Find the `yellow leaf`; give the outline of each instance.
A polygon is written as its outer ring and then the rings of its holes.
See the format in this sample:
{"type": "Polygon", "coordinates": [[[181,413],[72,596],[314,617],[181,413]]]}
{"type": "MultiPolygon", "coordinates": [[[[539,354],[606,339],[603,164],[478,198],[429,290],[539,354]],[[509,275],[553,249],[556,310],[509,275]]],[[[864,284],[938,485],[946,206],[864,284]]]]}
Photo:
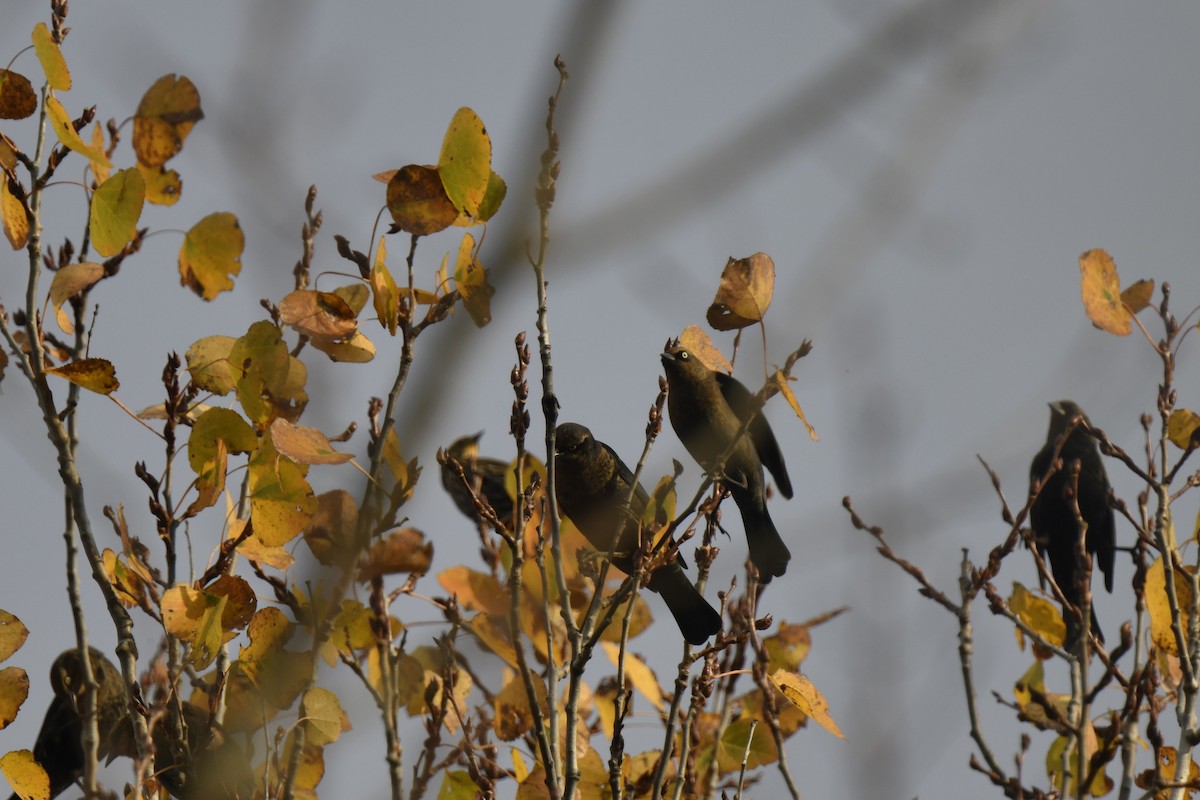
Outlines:
{"type": "Polygon", "coordinates": [[[130,168],[118,172],[97,188],[92,198],[89,225],[93,246],[100,255],[108,257],[118,254],[135,235],[145,199],[145,183],[137,169],[130,168]]]}
{"type": "Polygon", "coordinates": [[[770,677],[772,682],[786,698],[828,731],[838,737],[844,739],[844,735],[830,716],[826,700],[806,676],[780,669],[775,671],[770,677]]]}
{"type": "Polygon", "coordinates": [[[458,211],[448,197],[438,172],[435,168],[417,165],[406,165],[396,172],[388,182],[386,197],[386,204],[396,226],[401,230],[419,236],[432,234],[451,226],[458,217],[458,211]]]}
{"type": "Polygon", "coordinates": [[[509,666],[515,669],[519,667],[513,643],[505,628],[494,619],[491,615],[481,612],[470,619],[469,626],[482,645],[496,655],[509,666]]]}
{"type": "Polygon", "coordinates": [[[302,363],[290,355],[278,328],[269,321],[260,321],[252,324],[245,335],[236,340],[229,353],[229,362],[237,379],[236,392],[238,400],[249,419],[256,424],[266,426],[276,417],[297,418],[308,400],[304,385],[307,373],[302,363]]]}
{"type": "Polygon", "coordinates": [[[473,570],[463,566],[455,566],[440,572],[437,577],[438,582],[446,591],[455,596],[461,607],[467,610],[478,610],[497,615],[508,614],[510,602],[508,591],[500,581],[491,575],[473,570]]]}
{"type": "Polygon", "coordinates": [[[424,574],[429,571],[432,559],[433,544],[425,541],[424,533],[412,528],[404,528],[392,532],[386,537],[374,543],[360,565],[359,581],[367,581],[379,575],[401,573],[413,573],[424,574]]]}
{"type": "Polygon", "coordinates": [[[380,323],[391,335],[395,335],[399,320],[399,289],[386,264],[386,252],[385,239],[381,236],[375,261],[370,274],[370,283],[373,295],[373,304],[380,323]]]}
{"type": "Polygon", "coordinates": [[[1117,268],[1111,256],[1101,248],[1083,252],[1079,258],[1081,274],[1081,294],[1087,315],[1096,327],[1117,335],[1128,335],[1132,332],[1131,315],[1122,302],[1117,268]]]}
{"type": "MultiPolygon", "coordinates": [[[[493,728],[498,739],[502,741],[512,741],[533,729],[534,719],[532,709],[524,683],[519,674],[506,669],[501,690],[496,696],[493,703],[493,728]]],[[[545,682],[536,679],[533,683],[539,706],[544,712],[547,706],[546,699],[545,682]]]]}
{"type": "Polygon", "coordinates": [[[526,777],[530,774],[530,770],[518,748],[514,747],[511,751],[513,762],[513,773],[514,777],[518,783],[523,783],[526,777]]]}
{"type": "Polygon", "coordinates": [[[306,691],[301,702],[300,714],[306,728],[308,740],[318,747],[324,746],[338,740],[342,732],[350,730],[351,725],[335,693],[320,687],[313,687],[306,691]]]}
{"type": "Polygon", "coordinates": [[[58,91],[66,91],[70,89],[72,84],[68,67],[59,47],[45,23],[38,23],[35,27],[32,34],[32,41],[38,59],[46,76],[47,82],[51,89],[58,91]]]}
{"type": "Polygon", "coordinates": [[[0,118],[7,119],[23,119],[33,114],[37,107],[37,96],[29,79],[22,74],[6,69],[0,69],[0,118]]]}
{"type": "Polygon", "coordinates": [[[491,321],[490,308],[490,301],[495,289],[487,282],[486,271],[476,258],[474,237],[469,233],[465,233],[459,249],[454,276],[455,283],[462,298],[464,306],[478,329],[485,326],[491,321]]]}
{"type": "Polygon", "coordinates": [[[353,454],[339,452],[334,449],[326,436],[315,428],[295,425],[285,419],[277,418],[271,423],[270,430],[272,439],[277,450],[280,454],[299,464],[341,464],[352,460],[353,454]]]}
{"type": "MultiPolygon", "coordinates": [[[[660,712],[664,710],[664,702],[660,686],[652,670],[638,656],[625,652],[625,668],[627,677],[637,691],[653,704],[660,712]]],[[[620,657],[620,649],[619,645],[602,640],[601,644],[606,654],[615,667],[620,657]]]]}
{"type": "Polygon", "coordinates": [[[82,155],[92,161],[111,169],[111,162],[103,152],[84,143],[75,129],[69,114],[59,101],[54,96],[48,96],[45,101],[46,109],[52,125],[58,139],[66,147],[82,155]]]}
{"type": "Polygon", "coordinates": [[[98,358],[86,358],[55,368],[46,369],[47,374],[54,374],[86,389],[107,396],[119,388],[119,383],[115,376],[115,369],[111,363],[106,360],[98,358]]]}
{"type": "Polygon", "coordinates": [[[16,717],[20,708],[28,697],[29,679],[24,669],[17,667],[0,668],[0,729],[7,727],[16,717]]]}
{"type": "Polygon", "coordinates": [[[479,789],[471,777],[469,772],[465,770],[446,770],[443,774],[443,779],[435,800],[473,800],[478,797],[482,796],[479,789]]]}
{"type": "Polygon", "coordinates": [[[811,635],[807,626],[781,623],[777,633],[763,640],[763,644],[768,656],[768,671],[772,672],[782,669],[795,672],[811,650],[811,635]]]}
{"type": "Polygon", "coordinates": [[[4,610],[0,610],[0,662],[8,659],[23,645],[28,635],[28,630],[18,617],[4,610]]]}
{"type": "Polygon", "coordinates": [[[819,441],[820,437],[816,433],[814,427],[810,424],[789,385],[788,380],[780,369],[776,369],[772,376],[772,380],[807,430],[810,437],[813,441],[819,441]]]}
{"type": "Polygon", "coordinates": [[[197,482],[202,491],[207,487],[207,496],[213,503],[224,487],[228,453],[249,453],[258,446],[258,439],[253,428],[236,412],[230,409],[213,408],[201,414],[192,427],[188,441],[188,463],[197,476],[197,482]]]}
{"type": "MultiPolygon", "coordinates": [[[[1152,640],[1156,647],[1171,655],[1179,656],[1179,651],[1173,631],[1169,600],[1166,590],[1166,578],[1163,559],[1159,557],[1149,567],[1146,574],[1145,597],[1151,624],[1150,631],[1152,640]]],[[[1180,622],[1186,639],[1189,622],[1187,610],[1192,602],[1189,582],[1186,576],[1175,573],[1173,583],[1181,618],[1180,622]]]]}
{"type": "Polygon", "coordinates": [[[317,502],[310,485],[305,478],[306,467],[279,458],[269,436],[252,455],[248,467],[248,479],[251,501],[251,517],[256,535],[268,546],[277,546],[286,544],[302,532],[309,523],[317,508],[317,502]]]}
{"type": "Polygon", "coordinates": [[[49,291],[51,305],[55,312],[58,325],[66,334],[73,334],[75,329],[70,317],[62,309],[63,304],[72,297],[91,287],[105,275],[104,267],[96,262],[71,263],[55,272],[49,291]]]}
{"type": "Polygon", "coordinates": [[[229,212],[217,212],[203,218],[186,233],[179,257],[179,267],[182,285],[188,286],[205,300],[213,300],[220,292],[231,290],[234,284],[231,277],[239,274],[242,266],[240,260],[245,244],[244,235],[236,216],[229,212]]]}
{"type": "Polygon", "coordinates": [[[165,163],[182,149],[184,142],[196,122],[203,118],[198,90],[187,77],[168,74],[158,79],[142,98],[134,118],[133,147],[140,163],[150,167],[160,166],[165,163]]]}
{"type": "Polygon", "coordinates": [[[698,326],[693,324],[687,326],[682,332],[679,337],[681,345],[698,358],[701,362],[712,370],[732,374],[733,368],[730,363],[713,343],[710,337],[698,326]]]}
{"type": "Polygon", "coordinates": [[[27,241],[29,229],[29,225],[24,203],[10,191],[8,177],[0,174],[0,216],[5,234],[13,250],[18,250],[24,247],[27,241]]]}
{"type": "Polygon", "coordinates": [[[1148,279],[1142,279],[1132,284],[1121,292],[1121,301],[1129,310],[1132,314],[1136,314],[1148,306],[1152,298],[1155,286],[1155,281],[1148,279]]]}
{"type": "Polygon", "coordinates": [[[491,142],[481,119],[471,108],[463,107],[457,111],[451,121],[444,138],[437,168],[447,196],[457,211],[470,217],[476,217],[487,190],[491,174],[491,142]]]}
{"type": "Polygon", "coordinates": [[[314,347],[327,355],[333,362],[356,363],[367,363],[375,357],[376,349],[373,343],[360,331],[356,331],[347,341],[337,341],[325,339],[313,339],[311,343],[314,347]]]}
{"type": "Polygon", "coordinates": [[[182,188],[182,183],[179,173],[174,170],[167,170],[162,166],[148,166],[139,162],[136,167],[142,176],[146,186],[146,198],[150,203],[167,206],[173,205],[179,200],[182,188]]]}
{"type": "Polygon", "coordinates": [[[707,312],[707,321],[715,330],[731,330],[743,328],[761,321],[767,310],[772,298],[775,273],[773,259],[761,252],[742,259],[729,259],[723,271],[717,293],[707,312]]]}
{"type": "Polygon", "coordinates": [[[1032,629],[1053,645],[1062,646],[1066,635],[1066,627],[1058,607],[1044,598],[1032,594],[1020,583],[1014,581],[1012,594],[1008,600],[1010,609],[1032,629]]]}
{"type": "Polygon", "coordinates": [[[0,769],[16,794],[25,800],[49,800],[50,796],[49,778],[45,770],[34,758],[32,751],[25,749],[10,752],[0,757],[0,769]]]}
{"type": "Polygon", "coordinates": [[[227,336],[209,336],[196,341],[188,349],[185,356],[188,370],[192,381],[204,391],[222,395],[227,394],[234,389],[241,374],[240,366],[236,371],[228,358],[237,339],[227,336]]]}
{"type": "Polygon", "coordinates": [[[1168,418],[1167,433],[1169,440],[1178,447],[1186,450],[1200,425],[1200,415],[1188,409],[1174,409],[1168,418]]]}

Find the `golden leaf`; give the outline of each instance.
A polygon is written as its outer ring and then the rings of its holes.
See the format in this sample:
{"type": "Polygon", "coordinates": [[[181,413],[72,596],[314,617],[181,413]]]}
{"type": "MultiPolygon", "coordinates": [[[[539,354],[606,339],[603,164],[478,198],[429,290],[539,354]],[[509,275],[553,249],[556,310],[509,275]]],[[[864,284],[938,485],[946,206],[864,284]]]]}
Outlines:
{"type": "MultiPolygon", "coordinates": [[[[662,692],[657,679],[648,665],[636,655],[625,652],[625,669],[627,677],[637,691],[653,704],[660,712],[665,710],[662,692]]],[[[601,644],[610,661],[616,666],[620,657],[620,649],[619,645],[602,640],[601,644]]]]}
{"type": "Polygon", "coordinates": [[[1130,314],[1122,302],[1116,264],[1107,252],[1100,248],[1083,252],[1079,258],[1081,274],[1081,294],[1087,315],[1096,327],[1117,335],[1129,335],[1132,330],[1130,314]]]}
{"type": "Polygon", "coordinates": [[[17,667],[0,668],[0,729],[6,728],[16,717],[20,708],[28,697],[29,685],[29,679],[24,669],[17,667]]]}
{"type": "Polygon", "coordinates": [[[51,32],[45,23],[39,22],[35,27],[32,34],[32,41],[37,57],[40,62],[50,88],[57,91],[66,91],[70,89],[72,84],[70,73],[65,60],[58,45],[53,38],[51,32]]]}
{"type": "Polygon", "coordinates": [[[807,677],[787,670],[775,670],[770,677],[772,684],[791,702],[828,731],[838,737],[844,739],[844,735],[830,716],[826,700],[807,677]]]}
{"type": "Polygon", "coordinates": [[[1010,609],[1031,628],[1051,644],[1061,647],[1065,641],[1066,627],[1058,607],[1044,598],[1032,594],[1020,583],[1014,581],[1012,594],[1008,600],[1010,609]]]}
{"type": "Polygon", "coordinates": [[[391,335],[395,335],[399,320],[399,289],[386,264],[386,252],[385,239],[381,236],[375,261],[369,278],[372,291],[374,308],[380,323],[391,335]]]}
{"type": "Polygon", "coordinates": [[[180,175],[176,170],[167,170],[162,166],[149,166],[139,162],[136,167],[143,178],[146,188],[146,200],[153,204],[167,206],[174,205],[180,198],[182,187],[180,175]]]}
{"type": "MultiPolygon", "coordinates": [[[[814,427],[810,424],[789,385],[789,381],[781,370],[776,369],[772,375],[771,379],[805,427],[812,441],[819,441],[820,437],[816,433],[814,427]]],[[[797,379],[791,378],[792,382],[797,379]]]]}
{"type": "Polygon", "coordinates": [[[491,321],[490,308],[490,301],[495,289],[488,283],[485,270],[476,257],[474,237],[469,233],[465,233],[459,249],[454,276],[455,283],[463,300],[463,304],[478,329],[485,326],[491,321]]]}
{"type": "Polygon", "coordinates": [[[772,299],[774,279],[774,263],[770,257],[761,252],[742,259],[729,259],[723,271],[717,293],[707,312],[706,319],[715,330],[731,330],[743,328],[762,321],[772,299]]]}
{"type": "Polygon", "coordinates": [[[48,96],[45,101],[46,110],[55,133],[60,142],[69,149],[84,156],[93,162],[111,168],[111,162],[103,152],[85,144],[78,134],[68,113],[59,101],[54,96],[48,96]]]}
{"type": "Polygon", "coordinates": [[[34,758],[32,751],[25,749],[8,752],[0,758],[0,769],[17,795],[32,800],[47,800],[50,796],[49,778],[45,770],[34,758]]]}
{"type": "Polygon", "coordinates": [[[49,292],[51,306],[54,310],[59,327],[67,334],[73,334],[75,329],[70,317],[61,309],[67,300],[92,286],[105,275],[104,267],[96,262],[70,263],[54,273],[49,292]]]}
{"type": "Polygon", "coordinates": [[[115,369],[111,363],[106,360],[98,358],[85,358],[64,365],[60,367],[46,369],[47,374],[54,374],[86,389],[107,396],[119,388],[119,383],[115,376],[115,369]]]}
{"type": "Polygon", "coordinates": [[[1181,449],[1187,449],[1200,424],[1200,415],[1188,409],[1174,409],[1168,419],[1167,434],[1170,441],[1181,449]]]}
{"type": "Polygon", "coordinates": [[[8,177],[0,174],[0,219],[2,223],[5,235],[14,251],[25,247],[28,238],[29,226],[25,205],[19,198],[10,191],[8,177]]]}
{"type": "Polygon", "coordinates": [[[714,344],[709,336],[698,326],[693,324],[687,326],[679,336],[680,344],[699,359],[706,366],[711,370],[731,374],[733,370],[732,365],[714,344]]]}
{"type": "Polygon", "coordinates": [[[314,347],[327,355],[333,362],[356,363],[365,363],[371,361],[375,357],[376,349],[373,343],[360,331],[356,331],[347,341],[340,341],[325,339],[313,339],[311,343],[314,347]]]}
{"type": "Polygon", "coordinates": [[[28,635],[28,630],[17,616],[0,609],[0,662],[8,659],[23,645],[28,635]]]}
{"type": "Polygon", "coordinates": [[[510,601],[507,589],[492,575],[472,570],[464,566],[455,566],[441,572],[437,577],[438,582],[446,591],[455,596],[462,607],[467,610],[478,610],[497,615],[508,614],[510,601]]]}
{"type": "MultiPolygon", "coordinates": [[[[1180,655],[1173,629],[1169,600],[1166,590],[1166,578],[1163,559],[1159,557],[1149,567],[1146,574],[1145,595],[1147,609],[1150,616],[1150,631],[1152,640],[1156,647],[1171,655],[1180,655]]],[[[1181,619],[1180,623],[1186,640],[1189,623],[1187,609],[1191,607],[1191,593],[1189,581],[1186,576],[1175,574],[1173,582],[1181,619]]]]}
{"type": "Polygon", "coordinates": [[[163,165],[181,150],[185,140],[196,122],[203,118],[198,90],[187,77],[168,74],[158,79],[145,94],[140,102],[134,118],[133,147],[139,163],[152,167],[163,165]]]}

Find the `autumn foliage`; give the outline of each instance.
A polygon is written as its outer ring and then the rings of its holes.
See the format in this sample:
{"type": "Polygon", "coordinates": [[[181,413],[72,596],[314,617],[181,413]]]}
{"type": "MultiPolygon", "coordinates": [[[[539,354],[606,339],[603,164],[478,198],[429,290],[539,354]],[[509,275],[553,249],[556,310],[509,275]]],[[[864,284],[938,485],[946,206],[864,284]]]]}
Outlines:
{"type": "MultiPolygon", "coordinates": [[[[227,796],[316,797],[340,736],[351,726],[377,725],[387,751],[374,782],[363,776],[362,793],[400,797],[642,797],[670,788],[690,798],[741,789],[771,767],[787,773],[784,745],[812,720],[841,737],[821,694],[801,672],[813,627],[838,612],[777,626],[753,571],[719,594],[725,629],[701,649],[681,645],[679,667],[664,681],[632,648],[646,631],[678,634],[655,618],[635,579],[597,566],[602,559],[547,498],[553,463],[528,451],[530,389],[527,370],[543,370],[541,408],[556,408],[549,373],[546,233],[559,170],[552,98],[538,194],[543,246],[530,262],[537,281],[537,366],[523,333],[517,333],[511,396],[515,457],[507,491],[517,513],[501,520],[475,492],[481,521],[408,519],[406,506],[416,492],[441,490],[398,439],[393,420],[421,337],[461,309],[481,329],[492,320],[483,231],[510,198],[492,163],[492,137],[475,111],[462,107],[450,121],[434,164],[407,164],[375,176],[392,226],[357,249],[347,237],[333,237],[349,277],[317,289],[310,259],[323,223],[313,188],[304,201],[303,258],[259,319],[203,337],[165,360],[162,401],[135,413],[121,402],[116,369],[138,369],[105,352],[104,322],[92,328],[90,293],[139,253],[145,204],[174,205],[185,183],[171,164],[204,119],[199,88],[187,76],[165,75],[147,89],[127,121],[101,123],[95,111],[70,98],[71,76],[63,53],[65,4],[54,4],[50,21],[31,32],[36,65],[19,58],[0,74],[0,120],[38,116],[37,140],[22,143],[0,136],[0,208],[5,236],[14,251],[26,250],[32,303],[0,312],[9,378],[27,381],[42,411],[51,443],[44,469],[59,465],[73,535],[108,604],[82,612],[81,631],[114,624],[124,682],[143,687],[125,709],[135,732],[130,797],[189,792],[155,774],[167,740],[197,762],[219,751],[227,796]],[[65,410],[89,400],[86,392],[105,396],[159,437],[161,455],[128,453],[127,462],[144,488],[153,540],[135,537],[123,508],[103,508],[108,525],[99,526],[74,461],[79,422],[65,410]],[[316,359],[339,363],[338,369],[375,369],[393,388],[385,398],[362,398],[363,416],[334,436],[301,422],[311,402],[308,367],[316,359]],[[87,220],[47,219],[40,200],[62,164],[86,165],[87,220]],[[321,679],[332,668],[353,673],[379,713],[353,722],[321,679]],[[655,748],[628,751],[623,729],[635,695],[662,721],[655,748]],[[435,636],[412,638],[405,622],[432,609],[444,621],[435,636]],[[434,548],[431,527],[440,542],[470,535],[483,558],[458,564],[463,548],[434,548]],[[400,338],[400,364],[375,364],[375,338],[400,338]],[[319,470],[343,487],[317,493],[311,483],[319,470]],[[193,574],[181,554],[185,528],[199,565],[193,574]],[[165,740],[158,733],[184,722],[189,735],[165,740]],[[401,237],[403,260],[389,254],[388,237],[401,237]]],[[[204,303],[236,288],[245,241],[239,217],[219,208],[197,220],[180,221],[179,282],[204,303]]],[[[670,535],[684,542],[702,590],[713,558],[721,491],[704,479],[689,501],[678,496],[680,475],[659,479],[641,528],[649,542],[670,535]]],[[[774,290],[774,264],[762,253],[727,264],[707,320],[717,332],[761,326],[774,290]]],[[[20,744],[0,759],[0,768],[21,796],[46,797],[46,772],[20,744]]],[[[0,729],[12,722],[42,667],[0,669],[0,729]]],[[[766,378],[758,403],[777,393],[805,420],[789,382],[807,342],[766,378]]],[[[721,370],[733,369],[707,334],[694,325],[682,334],[688,347],[721,370]]],[[[27,631],[7,614],[0,625],[0,662],[17,654],[27,631]]],[[[650,406],[647,448],[661,430],[662,394],[650,406]]],[[[93,760],[79,777],[88,793],[97,790],[93,760]]],[[[466,480],[462,466],[442,452],[440,467],[466,480]]]]}

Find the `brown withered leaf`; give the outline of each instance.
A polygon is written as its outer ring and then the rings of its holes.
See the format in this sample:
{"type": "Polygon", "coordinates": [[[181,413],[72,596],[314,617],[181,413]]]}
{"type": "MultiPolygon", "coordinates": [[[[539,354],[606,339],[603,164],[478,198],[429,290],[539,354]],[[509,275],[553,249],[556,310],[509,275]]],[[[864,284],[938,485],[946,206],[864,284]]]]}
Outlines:
{"type": "Polygon", "coordinates": [[[723,271],[717,293],[707,312],[707,321],[715,330],[733,330],[743,328],[760,322],[765,314],[772,299],[774,282],[774,263],[770,257],[761,252],[742,259],[729,259],[723,271]]]}
{"type": "Polygon", "coordinates": [[[22,119],[32,115],[37,108],[37,95],[27,77],[22,74],[6,69],[0,69],[0,118],[7,119],[22,119]]]}
{"type": "Polygon", "coordinates": [[[396,172],[388,182],[386,197],[387,207],[397,227],[406,232],[417,235],[430,235],[453,225],[458,216],[457,210],[447,195],[440,176],[436,168],[418,165],[406,165],[396,172]]]}
{"type": "Polygon", "coordinates": [[[187,77],[168,74],[158,79],[145,94],[140,102],[134,118],[133,147],[139,162],[147,166],[161,166],[177,154],[182,148],[185,140],[196,122],[203,118],[198,90],[187,77]]]}
{"type": "Polygon", "coordinates": [[[432,543],[426,542],[423,532],[412,528],[404,528],[395,531],[373,544],[365,557],[360,563],[359,581],[367,581],[380,575],[400,573],[413,573],[424,574],[428,572],[431,565],[433,548],[432,543]]]}
{"type": "Polygon", "coordinates": [[[352,335],[358,329],[354,311],[342,297],[334,293],[311,290],[297,290],[290,293],[281,300],[278,306],[281,320],[302,334],[315,338],[331,340],[341,340],[352,335]]]}

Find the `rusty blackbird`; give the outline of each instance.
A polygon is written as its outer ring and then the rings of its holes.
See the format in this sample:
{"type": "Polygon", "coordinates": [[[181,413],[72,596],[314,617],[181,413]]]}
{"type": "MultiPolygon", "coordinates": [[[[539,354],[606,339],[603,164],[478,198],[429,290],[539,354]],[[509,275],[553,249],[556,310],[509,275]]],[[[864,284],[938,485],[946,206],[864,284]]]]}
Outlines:
{"type": "MultiPolygon", "coordinates": [[[[1109,484],[1097,442],[1077,425],[1061,444],[1062,467],[1047,479],[1031,509],[1030,518],[1035,546],[1048,555],[1054,579],[1067,600],[1078,609],[1084,594],[1082,565],[1076,557],[1076,546],[1081,536],[1086,536],[1086,553],[1094,557],[1104,577],[1106,590],[1111,593],[1113,586],[1115,535],[1115,516],[1108,504],[1109,484]],[[1077,485],[1072,472],[1075,461],[1079,464],[1077,503],[1070,498],[1077,485]],[[1086,533],[1080,523],[1080,517],[1086,526],[1086,533]]],[[[1087,418],[1080,406],[1068,399],[1050,403],[1051,416],[1046,443],[1033,459],[1030,471],[1031,488],[1050,472],[1059,443],[1075,417],[1087,418]]],[[[1080,634],[1079,618],[1066,609],[1064,615],[1067,629],[1066,649],[1074,649],[1080,634]]],[[[1104,640],[1093,608],[1090,615],[1092,632],[1100,642],[1104,640]]]]}
{"type": "MultiPolygon", "coordinates": [[[[461,437],[453,442],[446,452],[462,466],[467,480],[478,489],[479,495],[486,500],[501,521],[510,526],[513,524],[514,504],[505,487],[506,472],[511,468],[511,463],[492,458],[483,457],[478,454],[478,443],[483,431],[477,434],[461,437]]],[[[473,498],[454,469],[448,463],[441,466],[441,477],[443,486],[461,513],[478,524],[479,518],[473,498]]]]}
{"type": "MultiPolygon", "coordinates": [[[[691,456],[707,471],[713,471],[754,408],[753,395],[743,384],[727,374],[711,370],[675,340],[661,355],[668,384],[668,410],[672,427],[691,456]]],[[[716,478],[726,487],[740,510],[747,538],[750,557],[764,583],[785,573],[791,555],[769,515],[765,500],[764,466],[769,470],[783,496],[791,499],[793,492],[780,449],[765,417],[760,413],[754,417],[745,435],[739,438],[716,478]]]]}
{"type": "MultiPolygon", "coordinates": [[[[628,508],[626,502],[633,484],[633,474],[609,446],[595,439],[589,429],[577,423],[563,423],[557,427],[555,445],[556,493],[559,508],[601,553],[609,553],[614,534],[620,529],[611,563],[630,575],[635,569],[635,554],[639,544],[640,521],[650,500],[640,484],[635,487],[628,508]]],[[[681,557],[657,569],[650,575],[648,587],[662,596],[684,637],[690,644],[699,645],[721,629],[720,614],[707,602],[685,575],[681,557]]]]}

